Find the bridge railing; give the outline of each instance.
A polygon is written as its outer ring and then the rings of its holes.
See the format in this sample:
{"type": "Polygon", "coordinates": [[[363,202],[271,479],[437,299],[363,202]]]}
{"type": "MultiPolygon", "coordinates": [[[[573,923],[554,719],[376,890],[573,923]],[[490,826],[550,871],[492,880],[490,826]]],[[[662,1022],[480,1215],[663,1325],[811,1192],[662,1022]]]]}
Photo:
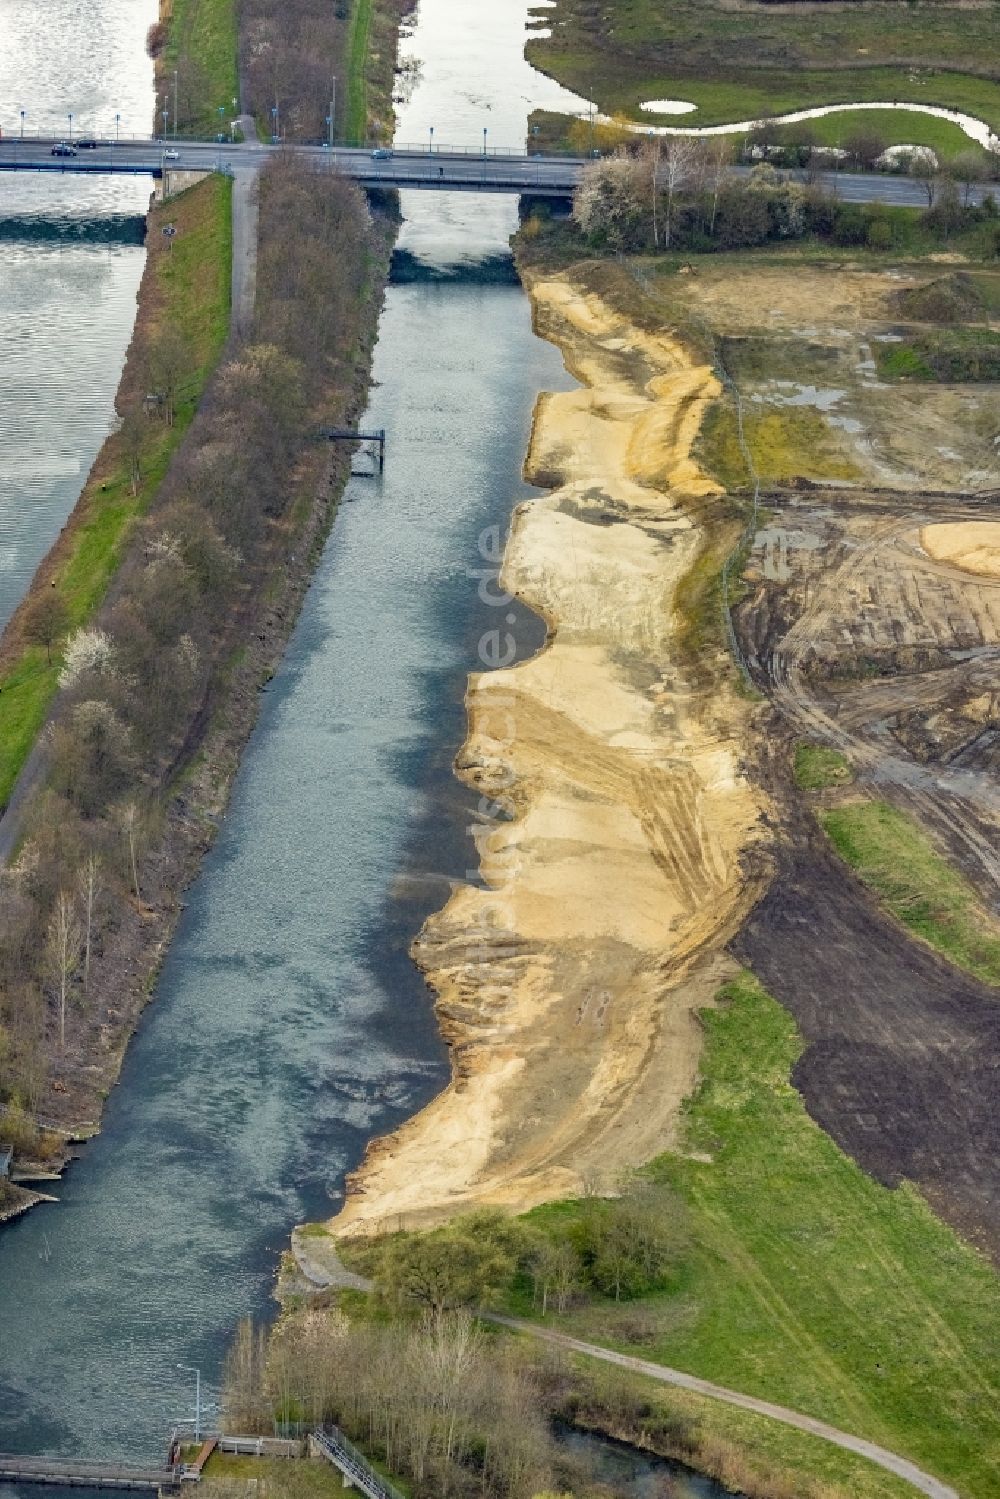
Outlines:
{"type": "Polygon", "coordinates": [[[376,1472],[367,1459],[335,1425],[328,1425],[314,1430],[312,1437],[321,1453],[341,1471],[369,1499],[403,1499],[403,1495],[391,1483],[376,1472]]]}

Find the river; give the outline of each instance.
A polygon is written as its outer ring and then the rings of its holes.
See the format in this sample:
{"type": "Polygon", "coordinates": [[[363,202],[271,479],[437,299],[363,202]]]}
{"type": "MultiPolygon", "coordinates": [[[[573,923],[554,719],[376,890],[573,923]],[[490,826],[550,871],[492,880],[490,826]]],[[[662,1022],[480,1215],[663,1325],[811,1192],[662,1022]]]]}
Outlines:
{"type": "MultiPolygon", "coordinates": [[[[517,221],[513,199],[404,194],[401,241],[408,283],[390,286],[380,324],[368,424],[388,429],[388,465],[383,479],[352,479],[284,661],[266,694],[219,838],[194,887],[155,992],[106,1108],[103,1129],[58,1186],[59,1206],[32,1211],[0,1236],[0,1450],[159,1458],[172,1421],[192,1415],[193,1379],[179,1364],[200,1367],[210,1408],[233,1325],[244,1314],[267,1318],[279,1256],[295,1223],[329,1214],[369,1138],[397,1124],[442,1086],[448,1069],[427,994],[407,950],[427,912],[444,904],[452,878],[474,878],[470,799],[452,776],[452,758],[465,733],[464,688],[483,635],[498,623],[478,584],[494,567],[513,505],[533,492],[518,479],[537,391],[570,386],[556,349],[533,336],[527,299],[515,284],[489,284],[517,221]]],[[[78,263],[65,259],[67,237],[0,245],[0,339],[15,278],[20,277],[29,392],[19,404],[5,387],[0,406],[20,462],[10,492],[25,540],[0,542],[18,561],[6,571],[8,612],[69,507],[108,420],[142,256],[129,246],[85,244],[78,263]],[[59,382],[80,368],[87,347],[90,398],[56,486],[44,433],[54,417],[65,429],[82,407],[59,382]],[[32,306],[45,306],[57,336],[37,327],[32,306]],[[30,512],[44,490],[51,515],[30,512]]],[[[437,119],[441,143],[521,141],[530,107],[571,101],[524,62],[525,0],[496,0],[485,17],[475,0],[423,0],[410,48],[423,63],[399,124],[403,139],[422,139],[437,119]]],[[[127,213],[144,206],[145,188],[84,184],[60,199],[59,219],[127,213]]],[[[652,1493],[664,1467],[609,1450],[599,1459],[622,1493],[652,1493]]],[[[513,604],[502,612],[523,656],[542,645],[541,621],[513,604]]],[[[44,182],[18,186],[17,212],[52,220],[44,182]]],[[[695,1492],[718,1499],[722,1491],[702,1480],[695,1492]]]]}
{"type": "MultiPolygon", "coordinates": [[[[91,464],[114,420],[114,396],[135,316],[135,301],[144,262],[141,221],[151,196],[148,179],[58,179],[13,173],[0,182],[0,626],[5,624],[74,505],[91,464]],[[110,245],[86,228],[118,219],[118,231],[110,245]],[[132,218],[131,237],[120,222],[132,218]]],[[[153,111],[153,73],[144,48],[145,33],[156,14],[156,0],[103,0],[97,5],[77,0],[0,0],[0,126],[8,137],[24,127],[26,132],[68,132],[95,131],[111,136],[118,127],[122,134],[148,133],[153,111]]]]}
{"type": "MultiPolygon", "coordinates": [[[[423,917],[473,865],[468,798],[451,776],[451,760],[464,732],[463,690],[482,632],[495,624],[475,581],[517,501],[532,492],[518,480],[536,392],[568,383],[556,350],[532,335],[528,302],[516,286],[476,284],[475,263],[502,250],[516,222],[514,200],[413,194],[405,197],[402,244],[420,264],[459,272],[452,283],[415,282],[391,288],[382,317],[369,422],[389,429],[385,480],[353,480],[282,667],[270,686],[218,841],[192,891],[169,958],[106,1109],[103,1130],[58,1188],[59,1207],[38,1209],[4,1230],[0,1255],[0,1449],[159,1455],[172,1419],[192,1413],[193,1381],[177,1364],[198,1365],[211,1400],[227,1339],[241,1314],[267,1315],[277,1261],[294,1223],[331,1212],[344,1177],[372,1135],[392,1127],[442,1086],[447,1064],[423,985],[406,950],[423,917]]],[[[427,67],[406,108],[401,132],[422,129],[429,112],[448,120],[450,139],[472,139],[485,118],[511,141],[525,132],[524,3],[499,5],[488,35],[472,24],[455,27],[455,4],[425,0],[412,46],[428,60],[447,16],[469,50],[427,67]]],[[[528,653],[542,642],[540,622],[512,609],[519,648],[528,653]]]]}

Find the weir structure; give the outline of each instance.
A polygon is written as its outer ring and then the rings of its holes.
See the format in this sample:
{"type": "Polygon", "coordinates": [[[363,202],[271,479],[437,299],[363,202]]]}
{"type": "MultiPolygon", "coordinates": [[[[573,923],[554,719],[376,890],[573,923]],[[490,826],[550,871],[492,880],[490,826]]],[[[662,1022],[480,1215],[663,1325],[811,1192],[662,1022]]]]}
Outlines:
{"type": "Polygon", "coordinates": [[[181,1440],[177,1427],[170,1436],[168,1465],[161,1468],[119,1462],[70,1458],[53,1458],[0,1453],[0,1484],[9,1483],[140,1491],[161,1494],[175,1494],[184,1483],[199,1482],[206,1462],[214,1450],[245,1456],[296,1459],[307,1455],[330,1462],[341,1473],[345,1488],[355,1488],[369,1499],[403,1499],[403,1494],[373,1468],[370,1462],[335,1425],[325,1425],[310,1432],[306,1441],[277,1437],[207,1434],[194,1461],[186,1464],[180,1460],[181,1440]]]}

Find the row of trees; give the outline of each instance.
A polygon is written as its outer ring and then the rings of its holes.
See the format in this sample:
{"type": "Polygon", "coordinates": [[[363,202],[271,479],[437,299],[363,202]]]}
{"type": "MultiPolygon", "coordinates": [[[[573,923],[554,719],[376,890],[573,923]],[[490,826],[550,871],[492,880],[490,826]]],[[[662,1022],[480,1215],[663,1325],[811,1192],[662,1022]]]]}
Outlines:
{"type": "MultiPolygon", "coordinates": [[[[814,234],[844,245],[866,244],[885,250],[893,244],[893,225],[883,206],[845,204],[818,185],[785,179],[769,164],[758,165],[746,177],[732,174],[728,152],[721,140],[707,142],[688,137],[674,137],[648,144],[639,152],[623,152],[587,164],[574,200],[574,219],[591,246],[617,252],[656,249],[700,252],[741,248],[814,234]]],[[[992,197],[979,207],[969,205],[970,185],[961,190],[954,181],[931,170],[922,177],[927,197],[926,226],[945,237],[967,225],[998,218],[992,197]]]]}
{"type": "Polygon", "coordinates": [[[675,1272],[687,1240],[686,1215],[682,1202],[664,1189],[635,1183],[621,1198],[584,1200],[573,1214],[534,1224],[486,1210],[457,1218],[444,1228],[427,1233],[396,1233],[368,1252],[364,1266],[371,1272],[381,1301],[397,1311],[416,1305],[436,1317],[452,1309],[498,1304],[519,1287],[528,1289],[544,1314],[595,1295],[621,1300],[641,1296],[666,1285],[675,1272]]]}
{"type": "MultiPolygon", "coordinates": [[[[0,878],[0,1105],[37,1110],[46,1081],[46,1061],[98,1043],[101,1024],[122,1022],[120,948],[140,946],[150,907],[161,906],[180,874],[161,849],[178,773],[197,752],[218,701],[224,664],[252,626],[267,577],[297,541],[287,518],[300,472],[315,484],[322,459],[309,433],[318,401],[333,423],[348,422],[363,392],[358,347],[364,342],[372,260],[382,249],[363,195],[351,183],[281,160],[261,176],[256,341],[237,348],[215,376],[144,521],[134,531],[107,600],[95,622],[65,641],[56,707],[41,741],[43,771],[22,812],[20,852],[0,878]]],[[[126,478],[139,490],[148,480],[129,432],[144,422],[171,422],[192,356],[178,334],[153,343],[138,387],[157,396],[125,416],[120,451],[126,478]]],[[[24,631],[55,654],[66,626],[58,606],[44,592],[25,614],[24,631]]]]}
{"type": "Polygon", "coordinates": [[[552,1484],[556,1454],[527,1361],[513,1344],[497,1347],[466,1314],[456,1313],[409,1322],[348,1321],[340,1312],[310,1310],[285,1317],[265,1340],[246,1322],[240,1329],[227,1362],[224,1386],[225,1417],[230,1429],[271,1431],[273,1419],[336,1424],[411,1483],[415,1499],[452,1499],[487,1495],[502,1499],[530,1499],[552,1484]]]}

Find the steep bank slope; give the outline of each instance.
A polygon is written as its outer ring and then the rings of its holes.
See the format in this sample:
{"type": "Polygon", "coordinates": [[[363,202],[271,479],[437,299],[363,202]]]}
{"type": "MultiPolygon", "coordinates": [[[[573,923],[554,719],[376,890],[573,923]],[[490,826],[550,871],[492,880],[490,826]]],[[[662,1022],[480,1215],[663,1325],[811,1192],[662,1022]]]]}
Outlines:
{"type": "Polygon", "coordinates": [[[503,565],[501,585],[544,613],[551,634],[545,651],[529,662],[505,668],[502,629],[480,657],[501,667],[471,679],[468,697],[470,732],[457,764],[460,777],[481,792],[477,838],[484,885],[461,885],[416,941],[413,952],[438,998],[438,1017],[452,1049],[453,1083],[424,1112],[370,1150],[333,1231],[350,1234],[438,1220],[464,1205],[499,1202],[518,1210],[613,1176],[673,1143],[678,1106],[694,1082],[700,1045],[696,1009],[709,1003],[729,965],[721,951],[758,893],[746,856],[760,842],[760,802],[740,770],[740,742],[749,710],[730,689],[720,661],[696,684],[677,651],[677,590],[704,548],[705,512],[720,493],[690,456],[705,410],[719,393],[717,380],[669,331],[632,322],[591,286],[585,266],[530,283],[538,330],[561,348],[582,389],[539,399],[526,474],[554,494],[517,510],[503,565]]]}

